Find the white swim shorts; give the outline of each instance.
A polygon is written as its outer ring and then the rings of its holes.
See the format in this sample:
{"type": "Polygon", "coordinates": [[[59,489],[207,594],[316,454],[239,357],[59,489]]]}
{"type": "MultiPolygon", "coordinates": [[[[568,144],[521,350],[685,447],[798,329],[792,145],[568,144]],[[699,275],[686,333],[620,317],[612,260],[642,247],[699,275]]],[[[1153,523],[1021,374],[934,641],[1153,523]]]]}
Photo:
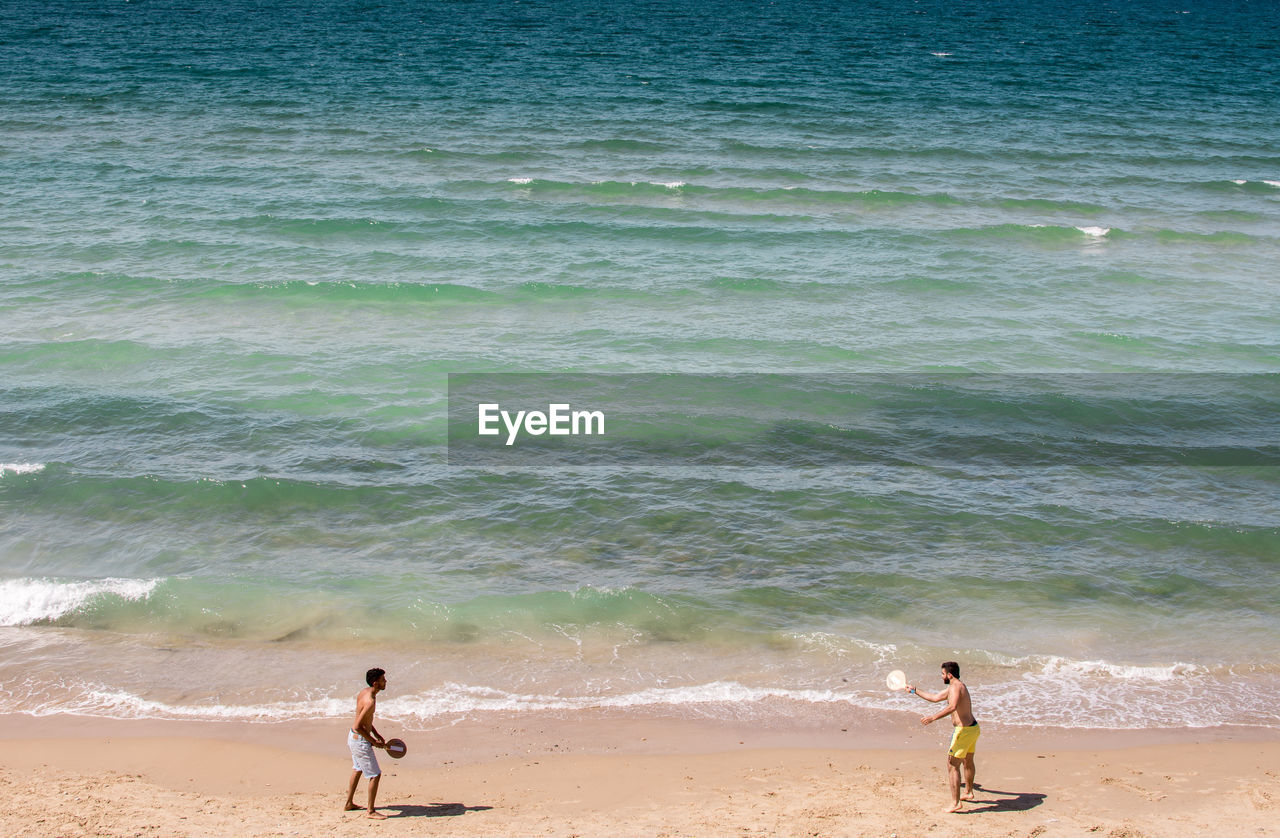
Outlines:
{"type": "Polygon", "coordinates": [[[348,743],[353,763],[353,770],[360,770],[365,778],[373,778],[379,776],[381,771],[372,746],[366,739],[353,731],[348,732],[348,743]]]}

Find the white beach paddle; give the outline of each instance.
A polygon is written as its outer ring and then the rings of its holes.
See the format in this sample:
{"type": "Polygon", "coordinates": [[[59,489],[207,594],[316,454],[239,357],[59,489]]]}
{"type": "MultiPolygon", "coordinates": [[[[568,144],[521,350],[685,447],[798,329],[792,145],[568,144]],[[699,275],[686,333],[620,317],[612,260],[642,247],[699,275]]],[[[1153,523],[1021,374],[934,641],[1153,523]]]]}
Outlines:
{"type": "Polygon", "coordinates": [[[887,675],[886,682],[888,688],[896,691],[904,689],[907,683],[905,673],[900,670],[894,670],[887,675]]]}
{"type": "Polygon", "coordinates": [[[387,741],[385,749],[388,755],[398,760],[407,754],[407,746],[402,739],[394,738],[387,741]]]}

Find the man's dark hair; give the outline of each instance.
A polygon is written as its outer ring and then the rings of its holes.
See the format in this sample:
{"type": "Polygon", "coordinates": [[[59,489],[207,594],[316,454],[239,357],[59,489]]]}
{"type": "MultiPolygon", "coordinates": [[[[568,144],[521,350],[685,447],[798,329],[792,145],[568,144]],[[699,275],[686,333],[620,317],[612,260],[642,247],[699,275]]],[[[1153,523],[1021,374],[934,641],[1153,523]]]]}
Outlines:
{"type": "Polygon", "coordinates": [[[366,683],[370,686],[385,675],[385,670],[378,668],[372,668],[366,672],[366,683]]]}
{"type": "Polygon", "coordinates": [[[941,669],[949,674],[953,677],[960,678],[960,671],[959,664],[954,661],[946,661],[941,664],[941,669]]]}

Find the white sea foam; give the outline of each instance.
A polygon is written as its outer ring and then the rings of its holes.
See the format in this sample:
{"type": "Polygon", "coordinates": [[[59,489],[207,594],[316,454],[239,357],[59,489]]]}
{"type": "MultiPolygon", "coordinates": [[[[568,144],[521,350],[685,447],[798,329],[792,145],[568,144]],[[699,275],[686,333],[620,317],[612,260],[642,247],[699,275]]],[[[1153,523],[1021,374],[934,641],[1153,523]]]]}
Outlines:
{"type": "Polygon", "coordinates": [[[676,189],[688,185],[683,181],[659,182],[649,181],[651,185],[663,186],[669,189],[676,189]]]}
{"type": "Polygon", "coordinates": [[[1248,181],[1243,179],[1233,179],[1231,182],[1237,185],[1244,185],[1248,183],[1248,181]]]}
{"type": "Polygon", "coordinates": [[[533,182],[534,178],[528,177],[514,177],[508,178],[508,182],[521,185],[526,185],[533,182]]]}
{"type": "MultiPolygon", "coordinates": [[[[379,699],[379,716],[404,724],[420,723],[439,719],[486,712],[581,711],[599,709],[630,709],[660,706],[733,705],[753,704],[769,699],[787,699],[810,703],[848,702],[851,696],[828,690],[805,690],[748,687],[735,682],[720,682],[671,688],[651,688],[623,694],[569,696],[513,693],[489,687],[451,683],[421,693],[379,699]]],[[[40,716],[63,714],[135,719],[158,718],[224,721],[272,722],[307,719],[344,717],[349,711],[350,697],[345,696],[265,703],[222,704],[218,702],[179,704],[149,699],[124,689],[97,684],[71,685],[71,694],[2,709],[40,716]]]]}
{"type": "Polygon", "coordinates": [[[852,637],[826,632],[803,632],[792,636],[800,643],[839,658],[849,657],[855,650],[868,651],[875,654],[877,663],[885,663],[897,657],[900,652],[896,644],[880,644],[852,637]]]}
{"type": "Polygon", "coordinates": [[[1187,676],[1203,676],[1212,674],[1210,670],[1202,665],[1180,662],[1165,664],[1145,665],[1114,663],[1102,660],[1082,660],[1053,655],[1012,656],[994,652],[982,651],[976,652],[971,656],[998,666],[1021,671],[1027,676],[1037,677],[1041,675],[1053,676],[1066,674],[1119,679],[1134,679],[1152,681],[1165,681],[1187,676]]]}
{"type": "Polygon", "coordinates": [[[1263,179],[1262,182],[1263,183],[1270,186],[1280,188],[1280,181],[1263,179]]]}
{"type": "Polygon", "coordinates": [[[950,52],[931,52],[931,55],[938,57],[949,57],[954,54],[950,52]]]}
{"type": "Polygon", "coordinates": [[[1182,664],[1169,667],[1129,667],[1091,662],[1073,662],[1055,673],[1024,673],[1016,679],[985,684],[974,690],[975,701],[980,701],[986,717],[1015,725],[1137,729],[1157,727],[1208,727],[1225,724],[1278,725],[1280,715],[1274,708],[1257,702],[1255,695],[1275,689],[1275,677],[1263,679],[1242,690],[1242,683],[1236,679],[1206,676],[1201,668],[1182,664]],[[1186,665],[1188,672],[1180,675],[1175,670],[1186,665]]]}
{"type": "Polygon", "coordinates": [[[574,711],[604,709],[628,709],[665,706],[670,707],[701,705],[734,705],[753,704],[770,699],[786,699],[810,703],[849,702],[852,696],[831,690],[793,689],[778,687],[750,687],[734,681],[717,681],[709,683],[676,687],[653,687],[621,694],[576,695],[521,694],[485,687],[449,683],[430,691],[398,698],[388,706],[388,713],[407,719],[424,719],[477,712],[548,711],[574,711]]]}
{"type": "Polygon", "coordinates": [[[45,469],[45,464],[41,463],[5,463],[0,465],[0,477],[6,473],[21,474],[39,473],[45,469]]]}
{"type": "Polygon", "coordinates": [[[1156,682],[1173,680],[1181,677],[1206,675],[1209,671],[1202,666],[1181,662],[1165,665],[1146,666],[1117,664],[1099,660],[1075,660],[1054,656],[1046,656],[1040,668],[1040,674],[1047,675],[1071,674],[1097,678],[1109,678],[1121,680],[1139,680],[1156,682]]]}
{"type": "Polygon", "coordinates": [[[183,719],[213,721],[279,722],[306,719],[335,718],[348,714],[350,698],[327,698],[259,704],[177,704],[147,699],[125,690],[91,686],[78,691],[71,699],[47,702],[25,712],[37,716],[64,714],[129,719],[183,719]]]}
{"type": "MultiPolygon", "coordinates": [[[[1242,693],[1239,679],[1214,676],[1198,665],[1136,666],[1050,657],[1038,659],[1037,671],[1024,671],[1003,679],[990,673],[969,673],[968,681],[984,719],[1010,725],[1121,729],[1137,729],[1166,726],[1202,727],[1226,724],[1280,725],[1280,713],[1253,700],[1258,691],[1275,690],[1276,673],[1264,674],[1242,693]]],[[[674,712],[726,718],[804,712],[786,704],[919,714],[919,703],[902,694],[885,690],[878,675],[875,686],[844,684],[835,689],[747,685],[730,679],[671,687],[656,686],[625,692],[514,692],[487,686],[450,682],[412,694],[387,697],[380,702],[380,715],[411,729],[482,713],[575,712],[601,710],[674,712]]],[[[349,696],[311,695],[275,702],[222,703],[220,699],[174,703],[148,698],[119,687],[96,684],[59,684],[56,696],[46,693],[47,682],[40,682],[33,691],[44,695],[18,695],[22,690],[5,690],[0,710],[38,715],[68,714],[129,718],[167,718],[216,721],[276,722],[290,720],[344,717],[349,710],[349,696]]]]}
{"type": "MultiPolygon", "coordinates": [[[[1263,673],[1243,691],[1241,681],[1196,664],[1132,665],[1095,660],[1075,660],[1054,656],[1032,656],[1024,658],[1007,658],[996,663],[1016,669],[1004,678],[990,671],[970,670],[966,678],[982,717],[1007,725],[1108,729],[1147,729],[1157,727],[1199,728],[1227,724],[1246,724],[1273,727],[1280,725],[1280,712],[1251,698],[1258,693],[1274,689],[1279,682],[1274,673],[1263,673]]],[[[890,711],[912,711],[918,709],[906,696],[879,691],[864,691],[853,702],[857,706],[890,711]]]]}
{"type": "Polygon", "coordinates": [[[102,595],[110,595],[129,600],[143,599],[150,595],[160,580],[106,578],[92,581],[62,582],[46,579],[13,579],[0,581],[0,626],[19,626],[57,618],[80,607],[93,598],[102,595]]]}
{"type": "Polygon", "coordinates": [[[1083,227],[1076,227],[1076,229],[1088,236],[1099,238],[1107,236],[1111,232],[1111,228],[1107,227],[1093,226],[1087,226],[1083,227]]]}

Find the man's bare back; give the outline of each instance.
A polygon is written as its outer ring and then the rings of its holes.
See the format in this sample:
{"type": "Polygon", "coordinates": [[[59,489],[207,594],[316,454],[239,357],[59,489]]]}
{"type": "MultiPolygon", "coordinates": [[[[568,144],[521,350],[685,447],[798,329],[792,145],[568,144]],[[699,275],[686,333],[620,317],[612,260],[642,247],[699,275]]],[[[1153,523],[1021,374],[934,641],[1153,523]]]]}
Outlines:
{"type": "Polygon", "coordinates": [[[951,714],[951,719],[954,727],[974,726],[977,722],[972,713],[970,696],[968,687],[957,678],[951,680],[948,686],[948,692],[949,706],[954,705],[955,709],[951,714]]]}
{"type": "Polygon", "coordinates": [[[373,728],[373,719],[376,709],[376,689],[371,686],[360,691],[357,696],[357,704],[355,720],[351,730],[377,746],[379,738],[373,728]]]}

